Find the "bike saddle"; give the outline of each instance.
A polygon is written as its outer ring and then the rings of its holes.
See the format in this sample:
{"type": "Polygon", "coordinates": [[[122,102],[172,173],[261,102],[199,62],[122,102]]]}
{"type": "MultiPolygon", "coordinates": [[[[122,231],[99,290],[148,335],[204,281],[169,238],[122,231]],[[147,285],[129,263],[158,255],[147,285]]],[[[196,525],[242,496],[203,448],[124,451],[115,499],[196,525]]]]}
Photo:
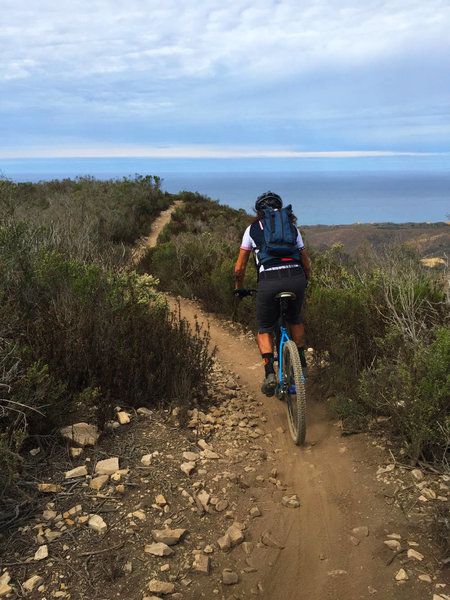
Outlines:
{"type": "Polygon", "coordinates": [[[292,292],[286,291],[285,292],[281,292],[276,295],[275,298],[275,299],[280,300],[284,298],[289,299],[295,300],[296,298],[296,294],[292,292]]]}

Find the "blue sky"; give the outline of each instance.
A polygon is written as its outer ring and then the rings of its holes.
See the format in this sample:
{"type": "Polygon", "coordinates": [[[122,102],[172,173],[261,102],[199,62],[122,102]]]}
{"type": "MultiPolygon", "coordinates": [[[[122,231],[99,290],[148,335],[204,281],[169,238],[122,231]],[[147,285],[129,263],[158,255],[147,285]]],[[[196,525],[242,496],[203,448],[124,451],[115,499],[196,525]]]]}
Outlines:
{"type": "Polygon", "coordinates": [[[145,0],[58,0],[0,0],[0,159],[64,157],[159,157],[198,158],[340,156],[344,153],[363,156],[450,153],[450,0],[308,0],[233,0],[232,4],[217,0],[145,0]]]}

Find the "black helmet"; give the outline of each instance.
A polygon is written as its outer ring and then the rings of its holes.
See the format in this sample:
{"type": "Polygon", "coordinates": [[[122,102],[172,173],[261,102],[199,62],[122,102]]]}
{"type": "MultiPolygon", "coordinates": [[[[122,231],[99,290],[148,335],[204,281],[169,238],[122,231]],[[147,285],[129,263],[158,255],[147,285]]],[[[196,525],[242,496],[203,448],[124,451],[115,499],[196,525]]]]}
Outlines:
{"type": "Polygon", "coordinates": [[[259,196],[256,201],[255,206],[255,211],[261,211],[268,207],[275,209],[280,209],[282,206],[282,200],[280,196],[270,191],[268,191],[259,196]]]}

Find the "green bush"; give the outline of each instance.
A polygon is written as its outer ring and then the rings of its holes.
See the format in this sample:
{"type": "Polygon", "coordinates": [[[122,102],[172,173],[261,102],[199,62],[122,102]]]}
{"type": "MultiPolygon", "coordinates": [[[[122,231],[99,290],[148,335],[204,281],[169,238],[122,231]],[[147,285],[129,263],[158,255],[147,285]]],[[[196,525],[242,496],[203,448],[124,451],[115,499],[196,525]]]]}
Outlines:
{"type": "Polygon", "coordinates": [[[441,462],[445,464],[450,443],[450,375],[448,367],[450,363],[450,328],[436,330],[434,341],[427,346],[422,345],[403,347],[397,359],[380,359],[375,367],[366,371],[362,376],[361,387],[361,397],[365,404],[380,413],[390,417],[395,434],[402,439],[412,460],[416,461],[419,457],[441,462]]]}
{"type": "Polygon", "coordinates": [[[192,396],[204,387],[212,363],[208,332],[190,326],[178,316],[170,314],[165,301],[156,289],[157,279],[125,269],[131,251],[123,251],[122,243],[147,231],[149,222],[174,199],[162,194],[155,185],[156,179],[138,178],[134,181],[107,184],[88,179],[21,186],[0,180],[0,207],[3,219],[0,228],[0,389],[0,460],[9,466],[0,473],[0,491],[11,485],[21,464],[20,449],[27,436],[44,433],[78,418],[96,420],[101,426],[111,416],[115,405],[121,406],[188,404],[192,396]],[[131,216],[123,232],[118,235],[116,226],[128,212],[131,216]]]}

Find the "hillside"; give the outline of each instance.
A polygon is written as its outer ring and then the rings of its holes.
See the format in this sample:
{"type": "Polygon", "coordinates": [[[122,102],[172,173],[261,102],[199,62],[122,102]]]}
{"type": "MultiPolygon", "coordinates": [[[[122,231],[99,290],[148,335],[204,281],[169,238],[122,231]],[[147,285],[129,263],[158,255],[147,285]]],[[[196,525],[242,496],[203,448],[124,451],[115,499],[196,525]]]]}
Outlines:
{"type": "Polygon", "coordinates": [[[435,223],[357,223],[346,225],[331,225],[301,226],[308,244],[317,251],[323,251],[336,244],[343,244],[347,253],[354,254],[369,244],[376,249],[394,243],[398,244],[407,243],[418,249],[419,253],[424,257],[437,257],[444,258],[450,254],[450,222],[439,222],[435,223]]]}

